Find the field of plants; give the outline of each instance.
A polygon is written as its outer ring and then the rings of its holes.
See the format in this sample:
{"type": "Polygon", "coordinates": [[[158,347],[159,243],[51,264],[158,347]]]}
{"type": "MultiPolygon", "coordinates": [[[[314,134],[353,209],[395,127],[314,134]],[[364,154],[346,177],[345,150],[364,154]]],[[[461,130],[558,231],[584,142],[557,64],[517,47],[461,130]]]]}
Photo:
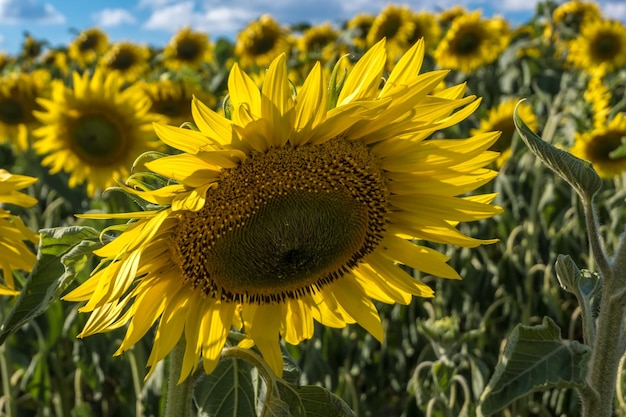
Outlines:
{"type": "Polygon", "coordinates": [[[432,14],[391,3],[375,15],[360,14],[343,23],[284,25],[267,14],[245,27],[232,42],[189,27],[181,28],[165,46],[112,41],[100,28],[85,29],[68,45],[54,45],[25,33],[21,52],[0,56],[0,417],[202,416],[527,417],[533,416],[606,417],[626,414],[626,380],[621,359],[625,353],[626,255],[623,233],[626,222],[626,25],[603,14],[596,2],[542,1],[530,21],[518,25],[457,6],[432,14]]]}

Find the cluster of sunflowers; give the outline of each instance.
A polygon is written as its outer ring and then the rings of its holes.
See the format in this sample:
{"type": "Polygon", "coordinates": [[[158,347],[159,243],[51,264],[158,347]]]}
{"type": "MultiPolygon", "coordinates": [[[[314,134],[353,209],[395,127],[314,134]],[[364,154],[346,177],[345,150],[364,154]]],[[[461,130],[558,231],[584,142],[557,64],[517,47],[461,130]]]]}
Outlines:
{"type": "Polygon", "coordinates": [[[98,27],[84,30],[67,46],[53,48],[27,34],[20,55],[0,54],[0,203],[17,206],[13,214],[1,208],[0,295],[18,295],[36,263],[37,231],[46,227],[98,225],[102,246],[94,252],[101,259],[63,299],[83,303],[79,310],[91,313],[79,337],[126,328],[117,355],[128,351],[147,334],[153,334],[148,362],[151,374],[182,338],[185,343],[179,381],[187,379],[201,363],[207,374],[215,370],[233,329],[241,334],[238,347],[257,348],[274,372],[281,376],[284,364],[279,338],[293,345],[314,337],[316,323],[336,329],[356,322],[381,342],[386,334],[378,311],[380,303],[409,305],[413,296],[433,297],[428,277],[461,278],[440,245],[471,249],[507,238],[494,229],[476,239],[461,224],[497,217],[511,203],[498,200],[491,181],[500,173],[516,175],[521,151],[513,120],[514,108],[529,127],[557,145],[590,162],[606,181],[618,181],[626,167],[626,119],[621,111],[626,101],[626,26],[604,17],[596,3],[574,0],[562,4],[540,3],[532,20],[514,28],[504,19],[454,7],[437,14],[390,3],[376,15],[360,14],[338,27],[331,24],[283,26],[268,14],[251,23],[231,42],[187,27],[176,33],[165,47],[150,47],[127,41],[112,43],[98,27]],[[54,225],[44,215],[65,206],[54,225]],[[59,196],[59,204],[50,204],[51,195],[59,196]],[[132,198],[116,199],[115,192],[132,198]]]}

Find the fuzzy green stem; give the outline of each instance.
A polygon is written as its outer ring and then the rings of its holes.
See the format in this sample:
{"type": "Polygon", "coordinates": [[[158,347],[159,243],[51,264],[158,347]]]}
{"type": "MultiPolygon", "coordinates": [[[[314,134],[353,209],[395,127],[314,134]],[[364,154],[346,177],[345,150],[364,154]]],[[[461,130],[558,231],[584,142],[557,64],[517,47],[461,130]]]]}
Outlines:
{"type": "Polygon", "coordinates": [[[185,342],[183,337],[169,354],[169,364],[168,387],[164,417],[192,417],[192,397],[194,385],[194,378],[188,378],[178,384],[182,367],[185,350],[185,342]]]}
{"type": "Polygon", "coordinates": [[[15,404],[13,400],[9,373],[9,369],[7,357],[8,354],[6,349],[6,345],[0,345],[0,369],[5,401],[4,411],[6,416],[9,417],[15,416],[16,414],[15,404]]]}

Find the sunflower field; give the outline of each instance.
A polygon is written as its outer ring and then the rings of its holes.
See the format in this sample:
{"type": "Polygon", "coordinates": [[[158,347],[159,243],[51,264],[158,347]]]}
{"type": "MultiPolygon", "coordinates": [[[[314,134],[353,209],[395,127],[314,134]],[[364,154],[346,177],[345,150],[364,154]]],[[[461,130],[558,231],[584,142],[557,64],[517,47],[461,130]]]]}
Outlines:
{"type": "Polygon", "coordinates": [[[229,41],[185,26],[165,45],[144,45],[130,41],[112,42],[100,27],[84,29],[67,45],[56,46],[25,33],[20,53],[0,53],[0,417],[207,416],[396,417],[553,416],[611,417],[626,414],[625,332],[626,302],[626,25],[603,14],[596,2],[540,2],[531,20],[519,25],[458,6],[435,13],[414,10],[402,4],[387,4],[377,15],[359,14],[342,23],[284,25],[269,15],[258,17],[229,41]]]}

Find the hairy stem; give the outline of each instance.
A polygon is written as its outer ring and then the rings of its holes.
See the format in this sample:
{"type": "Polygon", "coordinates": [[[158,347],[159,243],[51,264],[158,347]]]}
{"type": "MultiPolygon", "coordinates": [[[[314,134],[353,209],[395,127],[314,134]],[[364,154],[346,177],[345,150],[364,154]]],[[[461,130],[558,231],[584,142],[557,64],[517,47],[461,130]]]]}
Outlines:
{"type": "Polygon", "coordinates": [[[169,354],[169,365],[168,386],[166,404],[164,417],[193,417],[191,404],[194,385],[193,378],[188,378],[179,384],[178,382],[182,367],[185,349],[185,341],[183,337],[169,354]]]}

